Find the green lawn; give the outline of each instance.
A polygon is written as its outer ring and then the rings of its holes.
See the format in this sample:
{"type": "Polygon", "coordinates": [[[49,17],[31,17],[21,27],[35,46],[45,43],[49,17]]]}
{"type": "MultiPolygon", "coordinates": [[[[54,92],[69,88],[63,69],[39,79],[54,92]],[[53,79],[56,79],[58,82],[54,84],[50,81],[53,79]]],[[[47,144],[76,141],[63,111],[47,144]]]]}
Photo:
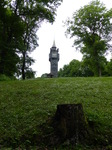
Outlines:
{"type": "Polygon", "coordinates": [[[41,133],[40,127],[44,124],[49,117],[53,116],[56,110],[58,104],[69,104],[82,103],[85,115],[88,121],[93,122],[98,126],[97,129],[101,135],[101,139],[103,139],[107,145],[110,144],[108,137],[112,137],[112,77],[103,77],[99,78],[92,77],[90,78],[38,78],[34,80],[18,81],[1,81],[0,84],[0,143],[1,147],[19,147],[19,145],[30,145],[32,141],[31,142],[32,137],[36,136],[36,139],[41,133]]]}

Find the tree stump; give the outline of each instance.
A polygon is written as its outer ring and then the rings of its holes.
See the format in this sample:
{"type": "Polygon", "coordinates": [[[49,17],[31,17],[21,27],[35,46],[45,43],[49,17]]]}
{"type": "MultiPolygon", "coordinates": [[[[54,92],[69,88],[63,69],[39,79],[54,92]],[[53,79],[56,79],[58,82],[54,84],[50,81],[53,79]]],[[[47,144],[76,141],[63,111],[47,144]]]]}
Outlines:
{"type": "Polygon", "coordinates": [[[80,143],[85,141],[85,137],[87,136],[87,122],[84,115],[82,104],[60,104],[62,105],[57,105],[57,110],[54,117],[54,121],[53,125],[55,132],[55,133],[61,142],[63,142],[69,139],[69,141],[74,143],[75,144],[80,143]]]}

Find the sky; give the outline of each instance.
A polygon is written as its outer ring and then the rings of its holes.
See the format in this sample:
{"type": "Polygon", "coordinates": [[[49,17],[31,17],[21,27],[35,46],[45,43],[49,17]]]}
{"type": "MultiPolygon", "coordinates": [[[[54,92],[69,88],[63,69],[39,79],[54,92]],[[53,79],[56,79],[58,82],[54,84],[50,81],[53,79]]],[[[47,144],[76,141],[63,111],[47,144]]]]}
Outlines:
{"type": "MultiPolygon", "coordinates": [[[[73,47],[73,39],[67,38],[65,35],[66,27],[64,27],[64,23],[69,16],[71,18],[73,14],[76,10],[78,10],[85,5],[90,4],[88,3],[92,0],[63,0],[63,3],[58,7],[57,11],[57,15],[54,23],[52,24],[51,24],[47,22],[43,22],[41,26],[37,32],[39,46],[32,52],[31,56],[34,58],[35,62],[32,66],[31,66],[34,71],[36,71],[36,77],[41,77],[42,74],[46,73],[50,73],[50,66],[49,57],[50,49],[52,46],[55,39],[55,41],[56,47],[60,49],[59,50],[60,59],[58,63],[58,71],[61,67],[62,69],[64,65],[67,64],[74,59],[76,59],[80,61],[82,60],[82,55],[80,52],[76,51],[75,47],[73,47]]],[[[109,9],[112,7],[112,0],[100,0],[100,2],[103,2],[108,10],[109,9]]],[[[112,56],[108,55],[108,59],[112,56]]]]}

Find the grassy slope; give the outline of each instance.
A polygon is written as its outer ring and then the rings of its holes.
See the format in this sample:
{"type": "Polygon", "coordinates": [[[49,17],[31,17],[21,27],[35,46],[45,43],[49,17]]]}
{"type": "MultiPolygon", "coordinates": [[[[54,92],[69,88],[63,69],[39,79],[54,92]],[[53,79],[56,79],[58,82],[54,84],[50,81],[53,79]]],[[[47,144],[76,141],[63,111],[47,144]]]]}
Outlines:
{"type": "MultiPolygon", "coordinates": [[[[17,144],[17,141],[22,140],[22,137],[26,136],[30,136],[33,134],[39,135],[40,133],[38,126],[42,125],[47,119],[55,113],[57,104],[70,103],[82,103],[83,105],[85,114],[89,121],[95,121],[103,127],[99,129],[106,133],[107,128],[112,136],[112,77],[109,78],[61,78],[45,79],[39,78],[35,80],[17,81],[10,81],[0,82],[0,143],[4,143],[4,145],[10,144],[11,142],[17,144]]],[[[29,142],[31,141],[26,141],[29,142]]]]}

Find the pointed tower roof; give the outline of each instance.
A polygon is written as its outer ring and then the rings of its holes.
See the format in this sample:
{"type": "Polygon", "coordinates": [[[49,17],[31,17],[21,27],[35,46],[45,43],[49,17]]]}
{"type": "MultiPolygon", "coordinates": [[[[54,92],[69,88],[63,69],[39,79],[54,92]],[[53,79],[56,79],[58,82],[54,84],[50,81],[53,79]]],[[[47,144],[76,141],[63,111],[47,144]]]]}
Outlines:
{"type": "Polygon", "coordinates": [[[55,40],[53,42],[53,46],[51,47],[56,47],[55,40]]]}

